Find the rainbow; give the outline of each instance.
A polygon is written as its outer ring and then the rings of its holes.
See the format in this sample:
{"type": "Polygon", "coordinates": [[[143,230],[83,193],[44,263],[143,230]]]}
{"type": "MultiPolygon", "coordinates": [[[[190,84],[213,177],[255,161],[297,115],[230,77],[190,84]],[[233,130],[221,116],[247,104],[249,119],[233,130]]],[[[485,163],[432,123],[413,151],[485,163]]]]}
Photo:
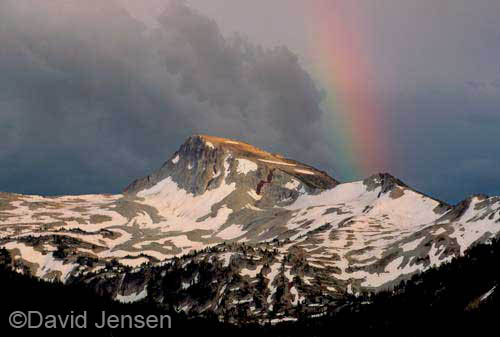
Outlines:
{"type": "Polygon", "coordinates": [[[385,137],[383,126],[384,121],[381,115],[381,102],[376,93],[377,89],[375,68],[370,62],[368,46],[363,39],[363,21],[362,14],[356,6],[356,1],[324,0],[312,0],[307,2],[306,15],[306,28],[308,32],[310,44],[309,48],[313,62],[312,68],[313,76],[323,85],[326,95],[323,108],[328,112],[328,126],[329,141],[334,153],[337,171],[346,179],[357,179],[384,170],[387,164],[385,137]]]}

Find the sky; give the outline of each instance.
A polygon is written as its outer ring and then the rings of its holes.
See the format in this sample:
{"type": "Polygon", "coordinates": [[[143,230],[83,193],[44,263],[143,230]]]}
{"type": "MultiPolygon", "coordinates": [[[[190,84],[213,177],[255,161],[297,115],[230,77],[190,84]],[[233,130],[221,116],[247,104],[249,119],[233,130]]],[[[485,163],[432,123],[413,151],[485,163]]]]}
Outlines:
{"type": "Polygon", "coordinates": [[[0,9],[0,191],[45,194],[119,193],[129,182],[160,167],[190,134],[202,133],[239,139],[323,169],[336,179],[346,181],[361,179],[378,172],[390,172],[416,189],[453,204],[473,193],[500,195],[500,148],[500,2],[493,0],[398,0],[343,1],[339,0],[187,0],[105,0],[3,0],[0,9]]]}

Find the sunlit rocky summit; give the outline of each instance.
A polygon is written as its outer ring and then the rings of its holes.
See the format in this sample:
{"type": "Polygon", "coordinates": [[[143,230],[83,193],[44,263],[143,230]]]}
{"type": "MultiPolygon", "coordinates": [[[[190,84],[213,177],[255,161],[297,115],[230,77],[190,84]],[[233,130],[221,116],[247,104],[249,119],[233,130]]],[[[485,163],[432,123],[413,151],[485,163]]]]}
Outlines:
{"type": "Polygon", "coordinates": [[[86,283],[100,294],[125,302],[137,301],[148,297],[170,309],[182,310],[191,315],[215,314],[230,319],[242,310],[252,319],[294,320],[300,315],[320,315],[326,306],[341,305],[350,294],[389,288],[419,272],[451,260],[472,245],[489,241],[500,232],[500,197],[473,196],[453,207],[414,190],[389,174],[376,174],[362,181],[341,183],[315,168],[236,140],[200,135],[189,138],[159,170],[130,184],[121,195],[92,195],[49,197],[0,193],[0,246],[7,248],[15,258],[17,271],[50,280],[57,279],[67,283],[86,283]]]}

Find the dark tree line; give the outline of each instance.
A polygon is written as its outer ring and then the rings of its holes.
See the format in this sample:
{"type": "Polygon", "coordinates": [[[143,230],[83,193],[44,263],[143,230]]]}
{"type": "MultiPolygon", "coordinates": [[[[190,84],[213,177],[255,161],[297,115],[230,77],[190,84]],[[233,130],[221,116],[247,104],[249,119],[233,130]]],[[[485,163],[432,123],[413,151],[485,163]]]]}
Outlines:
{"type": "MultiPolygon", "coordinates": [[[[218,322],[216,318],[208,316],[201,319],[188,319],[181,314],[170,312],[174,329],[181,329],[186,337],[195,334],[194,330],[216,331],[219,336],[227,335],[291,336],[379,335],[388,336],[497,336],[497,320],[500,310],[500,240],[494,240],[491,244],[478,245],[468,250],[465,255],[441,266],[416,275],[409,280],[402,282],[392,290],[374,294],[366,293],[357,297],[351,296],[342,306],[332,305],[323,317],[311,319],[305,316],[298,321],[269,326],[247,325],[237,330],[232,326],[218,322]],[[488,298],[482,299],[484,295],[496,285],[497,289],[488,298]]],[[[60,314],[85,310],[91,313],[99,313],[103,310],[118,314],[165,314],[165,308],[147,300],[134,304],[122,304],[97,295],[82,284],[64,285],[58,282],[47,282],[11,271],[11,258],[4,248],[0,252],[0,283],[2,291],[0,326],[1,332],[8,328],[8,314],[15,310],[36,310],[48,313],[60,314]]],[[[203,286],[212,280],[213,265],[205,264],[199,269],[200,285],[191,289],[202,297],[214,290],[203,286]]],[[[161,284],[166,295],[174,297],[181,295],[168,289],[178,289],[179,284],[169,284],[169,282],[179,283],[182,277],[165,279],[161,284]]],[[[121,331],[100,331],[99,336],[123,336],[131,332],[121,331]]],[[[263,279],[253,285],[263,291],[267,288],[263,279]]],[[[246,313],[242,311],[242,322],[246,321],[246,313]]],[[[160,331],[162,337],[169,334],[164,331],[160,331]]],[[[148,335],[157,335],[149,330],[148,335]]],[[[38,337],[45,334],[37,332],[38,337]]]]}

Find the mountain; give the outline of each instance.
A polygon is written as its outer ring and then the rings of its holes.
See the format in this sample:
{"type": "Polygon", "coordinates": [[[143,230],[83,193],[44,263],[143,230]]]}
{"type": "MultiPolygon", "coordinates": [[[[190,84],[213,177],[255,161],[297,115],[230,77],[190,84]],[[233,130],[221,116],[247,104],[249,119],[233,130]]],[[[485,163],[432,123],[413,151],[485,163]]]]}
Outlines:
{"type": "MultiPolygon", "coordinates": [[[[3,287],[10,290],[3,294],[0,312],[6,316],[17,310],[37,310],[45,313],[50,312],[66,315],[76,311],[80,313],[85,311],[89,313],[89,322],[99,322],[102,310],[108,314],[121,315],[139,314],[170,315],[173,328],[187,332],[217,330],[217,336],[232,336],[236,333],[241,336],[253,336],[257,333],[261,336],[331,336],[332,331],[353,336],[363,336],[374,333],[386,336],[400,336],[403,330],[408,336],[420,336],[424,334],[434,336],[450,334],[456,336],[491,335],[491,322],[496,319],[500,306],[500,293],[498,289],[500,282],[500,270],[495,267],[500,257],[500,239],[487,244],[476,245],[451,262],[413,276],[410,280],[403,282],[393,290],[358,296],[347,296],[345,305],[328,307],[323,317],[313,318],[302,317],[296,322],[282,322],[278,324],[243,324],[236,332],[234,325],[219,323],[216,316],[197,318],[187,317],[181,313],[166,310],[156,303],[146,301],[130,304],[122,304],[103,296],[96,295],[94,291],[83,284],[63,284],[59,282],[48,282],[12,271],[9,253],[5,249],[0,249],[0,277],[3,287]]],[[[116,336],[129,335],[127,331],[110,329],[104,335],[116,336]]],[[[148,336],[164,335],[164,328],[157,330],[148,329],[148,336]]],[[[0,321],[0,329],[6,330],[12,329],[6,321],[0,321]]],[[[51,335],[68,334],[65,330],[51,329],[51,335]]]]}
{"type": "MultiPolygon", "coordinates": [[[[9,253],[0,248],[0,277],[3,287],[10,290],[3,294],[0,312],[6,316],[16,310],[37,310],[44,313],[53,312],[65,315],[75,312],[89,312],[89,322],[99,322],[102,310],[111,315],[152,314],[158,316],[167,314],[171,317],[172,327],[184,332],[217,330],[217,336],[253,336],[257,333],[261,336],[331,336],[332,331],[357,336],[376,333],[385,336],[400,336],[403,330],[409,336],[431,335],[436,336],[451,334],[455,336],[491,335],[492,330],[491,323],[497,318],[500,307],[500,270],[495,267],[500,257],[500,240],[496,239],[490,243],[476,245],[451,262],[414,276],[409,280],[403,282],[393,290],[358,296],[347,296],[345,305],[328,307],[322,317],[314,318],[301,317],[297,322],[283,322],[276,324],[241,324],[237,332],[233,324],[223,324],[214,316],[193,318],[164,308],[156,303],[145,301],[129,304],[122,304],[104,296],[99,296],[84,284],[63,284],[59,282],[49,282],[12,271],[9,253]]],[[[129,336],[127,331],[111,329],[103,335],[129,336]]],[[[148,336],[164,335],[164,329],[148,330],[148,336]]],[[[6,321],[0,321],[1,331],[12,329],[6,321]]],[[[51,335],[68,334],[65,330],[51,329],[51,335]]]]}
{"type": "Polygon", "coordinates": [[[362,181],[341,183],[313,167],[259,149],[239,141],[196,134],[189,138],[159,170],[130,184],[121,195],[94,195],[47,197],[0,193],[0,245],[13,254],[16,270],[45,279],[57,279],[70,284],[85,284],[100,294],[125,302],[132,302],[147,298],[168,308],[195,316],[213,314],[223,320],[270,320],[274,322],[324,314],[326,307],[342,306],[350,295],[389,289],[413,275],[461,256],[470,247],[500,236],[500,197],[473,196],[453,206],[424,195],[387,173],[376,174],[362,181]]]}

